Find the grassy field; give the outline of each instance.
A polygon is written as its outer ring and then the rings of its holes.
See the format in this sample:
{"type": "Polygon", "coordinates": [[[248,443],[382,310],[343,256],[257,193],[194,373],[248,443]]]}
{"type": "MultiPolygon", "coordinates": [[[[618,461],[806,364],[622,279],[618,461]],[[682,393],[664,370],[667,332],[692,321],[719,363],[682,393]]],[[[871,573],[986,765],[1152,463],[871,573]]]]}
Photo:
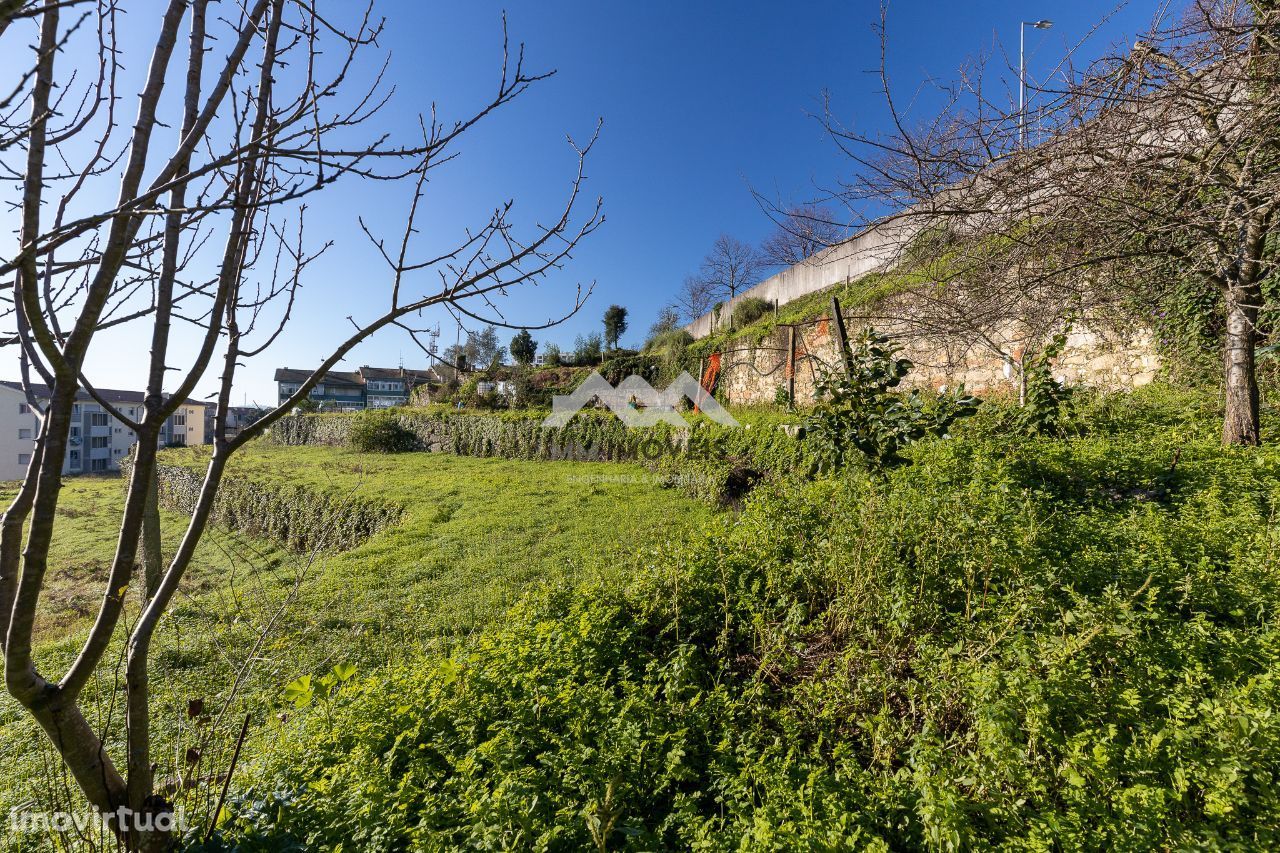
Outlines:
{"type": "Polygon", "coordinates": [[[528,597],[464,644],[432,651],[378,673],[281,724],[271,752],[246,769],[217,850],[594,849],[805,850],[1277,849],[1280,837],[1280,566],[1277,562],[1280,462],[1277,449],[1222,448],[1215,396],[1154,387],[1135,394],[1083,398],[1060,437],[1021,434],[1016,409],[990,404],[947,439],[916,444],[909,464],[884,472],[766,482],[701,540],[685,543],[625,584],[565,587],[528,597]]]}
{"type": "MultiPolygon", "coordinates": [[[[487,625],[533,583],[545,580],[618,582],[651,561],[656,542],[694,535],[713,513],[705,505],[656,486],[638,466],[592,463],[537,463],[420,453],[384,457],[326,448],[280,448],[249,447],[231,468],[234,476],[368,495],[401,504],[407,510],[400,524],[350,551],[310,559],[219,529],[207,535],[181,596],[163,624],[154,680],[160,686],[157,725],[173,759],[160,773],[171,772],[191,742],[211,740],[184,719],[187,702],[198,698],[223,715],[221,727],[233,730],[246,710],[260,719],[290,680],[341,662],[366,673],[487,625]]],[[[52,579],[38,638],[40,660],[49,676],[59,673],[76,649],[101,590],[97,586],[113,546],[124,485],[118,478],[69,478],[56,527],[52,579]]],[[[0,811],[32,799],[44,803],[65,796],[64,782],[48,771],[41,738],[8,698],[0,698],[0,811]]],[[[116,728],[120,717],[114,671],[109,666],[89,693],[106,729],[116,728]]],[[[175,546],[183,519],[164,513],[166,551],[175,546]]],[[[200,465],[203,448],[167,453],[167,462],[200,465]]]]}

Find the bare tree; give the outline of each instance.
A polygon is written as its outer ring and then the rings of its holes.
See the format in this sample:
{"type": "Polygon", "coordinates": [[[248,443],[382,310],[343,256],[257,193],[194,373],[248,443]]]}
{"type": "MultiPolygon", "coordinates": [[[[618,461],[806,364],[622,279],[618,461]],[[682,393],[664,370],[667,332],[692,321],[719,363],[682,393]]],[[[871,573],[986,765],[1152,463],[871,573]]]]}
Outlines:
{"type": "Polygon", "coordinates": [[[836,213],[828,208],[812,203],[805,203],[776,210],[766,207],[776,224],[775,231],[762,242],[759,255],[762,267],[785,268],[804,262],[819,252],[844,240],[847,234],[836,213]]]}
{"type": "Polygon", "coordinates": [[[762,270],[762,262],[759,254],[752,246],[726,234],[722,234],[714,242],[712,248],[704,258],[696,279],[715,301],[726,301],[732,299],[741,291],[755,284],[762,270]]]}
{"type": "Polygon", "coordinates": [[[646,339],[646,344],[660,335],[676,329],[680,326],[681,315],[678,307],[674,304],[664,306],[659,309],[654,322],[650,327],[646,339]]]}
{"type": "Polygon", "coordinates": [[[985,93],[986,63],[979,59],[944,90],[945,106],[921,124],[910,125],[892,96],[887,74],[881,76],[894,120],[893,133],[876,137],[848,132],[828,113],[827,128],[857,169],[837,190],[850,208],[894,210],[876,225],[897,235],[893,264],[919,278],[921,301],[935,309],[930,321],[974,337],[991,337],[996,323],[1032,318],[1027,345],[1073,318],[1099,324],[1114,319],[1135,300],[1163,297],[1170,267],[1199,278],[1220,293],[1227,320],[1223,356],[1226,410],[1222,440],[1233,445],[1259,443],[1255,356],[1263,281],[1274,272],[1274,254],[1269,253],[1280,189],[1280,18],[1274,2],[1195,1],[1177,19],[1161,20],[1133,48],[1121,48],[1080,70],[1065,63],[1056,73],[1057,85],[1035,87],[1034,126],[1042,142],[1025,148],[1020,131],[1033,118],[985,93]]]}
{"type": "Polygon", "coordinates": [[[687,319],[691,321],[707,313],[716,301],[712,286],[701,278],[697,276],[687,276],[684,281],[680,290],[676,296],[676,302],[680,310],[687,319]]]}
{"type": "MultiPolygon", "coordinates": [[[[368,7],[341,7],[346,23],[302,0],[167,0],[153,20],[134,9],[128,23],[134,33],[154,32],[147,58],[116,41],[122,23],[117,0],[0,4],[0,31],[10,51],[36,30],[34,60],[0,110],[0,176],[21,219],[16,249],[0,259],[0,276],[9,291],[3,308],[27,396],[41,423],[30,467],[0,526],[0,619],[7,690],[43,729],[88,802],[105,815],[147,816],[113,824],[122,842],[132,849],[163,849],[169,841],[155,817],[172,811],[153,778],[150,657],[159,620],[174,600],[204,532],[230,457],[299,404],[357,344],[383,329],[397,327],[418,338],[413,318],[434,305],[476,319],[496,309],[493,296],[549,277],[602,221],[599,202],[579,216],[584,163],[592,143],[577,147],[578,165],[562,206],[540,225],[518,228],[508,200],[449,248],[415,256],[416,222],[431,172],[451,159],[468,131],[549,75],[526,72],[522,49],[506,51],[491,98],[458,121],[443,122],[430,110],[409,139],[397,140],[376,126],[391,99],[373,50],[385,23],[368,7]],[[349,318],[351,328],[291,397],[231,438],[225,429],[238,372],[273,345],[290,323],[303,284],[333,241],[307,239],[306,205],[339,181],[403,185],[408,201],[403,229],[385,238],[359,216],[356,221],[386,266],[382,303],[367,316],[349,318]],[[74,404],[82,389],[138,435],[113,555],[95,620],[73,664],[54,678],[36,660],[34,635],[48,566],[74,404]],[[213,451],[185,533],[139,595],[130,596],[154,483],[160,428],[217,363],[213,451]],[[151,341],[143,416],[131,419],[96,393],[91,346],[106,329],[128,326],[151,341]],[[125,632],[124,765],[105,746],[114,733],[93,728],[81,699],[118,631],[125,632]],[[124,68],[145,68],[133,121],[121,121],[117,81],[124,68]],[[177,334],[196,345],[193,357],[181,364],[172,345],[177,334]],[[121,619],[132,601],[140,608],[132,620],[121,619]]],[[[551,325],[580,309],[586,294],[577,287],[551,325]]]]}

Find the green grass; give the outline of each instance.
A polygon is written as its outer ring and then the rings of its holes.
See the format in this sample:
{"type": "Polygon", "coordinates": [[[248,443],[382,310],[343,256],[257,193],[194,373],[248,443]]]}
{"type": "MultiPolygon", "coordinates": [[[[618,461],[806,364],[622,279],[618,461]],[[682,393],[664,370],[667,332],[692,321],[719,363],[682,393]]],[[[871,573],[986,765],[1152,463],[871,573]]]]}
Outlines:
{"type": "MultiPolygon", "coordinates": [[[[156,724],[164,748],[160,777],[173,772],[175,761],[200,734],[184,716],[188,700],[199,698],[216,711],[229,702],[216,743],[222,766],[240,715],[249,710],[257,722],[250,734],[250,751],[263,750],[270,735],[259,726],[291,679],[344,661],[366,673],[489,625],[533,583],[596,580],[616,584],[651,561],[655,543],[696,530],[712,513],[705,505],[654,485],[639,466],[596,463],[537,463],[422,453],[381,456],[327,448],[286,448],[252,445],[236,458],[229,472],[264,483],[285,482],[382,498],[405,506],[406,514],[396,527],[349,551],[309,560],[267,543],[215,529],[207,533],[183,592],[162,624],[155,660],[156,724]],[[252,650],[253,667],[240,672],[252,650]],[[242,680],[234,697],[230,685],[242,680]]],[[[111,551],[123,497],[120,479],[68,479],[56,528],[48,609],[38,636],[38,658],[49,676],[61,672],[82,640],[88,614],[102,591],[95,585],[111,551]]],[[[0,702],[0,813],[29,799],[43,803],[65,799],[42,738],[7,695],[0,702]]],[[[109,731],[118,730],[120,696],[112,669],[118,645],[87,697],[109,731]]],[[[165,461],[200,465],[203,447],[165,453],[165,461]]],[[[165,512],[166,551],[174,547],[183,519],[165,512]]]]}
{"type": "Polygon", "coordinates": [[[328,849],[339,843],[365,850],[492,848],[778,850],[877,849],[1277,849],[1280,837],[1280,450],[1221,447],[1213,396],[1151,387],[1135,394],[1082,398],[1067,438],[1028,437],[1011,431],[1009,412],[996,404],[945,440],[925,441],[908,451],[914,463],[877,476],[854,470],[837,477],[773,482],[756,490],[741,514],[717,517],[704,536],[670,547],[627,584],[565,584],[529,597],[468,642],[436,649],[367,679],[279,727],[277,749],[254,764],[223,831],[239,850],[328,849]]]}

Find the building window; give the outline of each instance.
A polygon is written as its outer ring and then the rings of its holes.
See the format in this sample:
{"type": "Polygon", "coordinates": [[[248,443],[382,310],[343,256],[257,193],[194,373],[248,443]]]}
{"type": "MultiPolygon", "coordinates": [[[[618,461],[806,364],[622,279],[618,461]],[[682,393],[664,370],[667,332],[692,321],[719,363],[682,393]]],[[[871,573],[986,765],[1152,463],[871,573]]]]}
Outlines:
{"type": "Polygon", "coordinates": [[[80,452],[77,450],[71,450],[69,453],[69,460],[72,467],[80,467],[80,452]]]}
{"type": "Polygon", "coordinates": [[[18,453],[18,465],[29,465],[31,458],[31,453],[18,453]]]}
{"type": "Polygon", "coordinates": [[[24,403],[19,403],[18,414],[30,414],[30,407],[24,403]]]}
{"type": "Polygon", "coordinates": [[[108,415],[104,412],[95,412],[90,414],[90,425],[96,427],[103,427],[108,426],[108,415]]]}
{"type": "Polygon", "coordinates": [[[32,438],[32,429],[18,429],[18,438],[21,440],[28,440],[32,438]]]}
{"type": "Polygon", "coordinates": [[[104,459],[93,459],[91,462],[91,471],[98,472],[104,472],[108,470],[108,460],[104,459]]]}
{"type": "Polygon", "coordinates": [[[109,446],[109,437],[105,436],[91,437],[91,448],[105,448],[109,446]]]}
{"type": "Polygon", "coordinates": [[[173,414],[173,418],[172,422],[174,426],[186,426],[186,417],[184,413],[173,414]]]}
{"type": "Polygon", "coordinates": [[[73,416],[79,416],[81,413],[81,404],[73,404],[72,412],[73,416]]]}

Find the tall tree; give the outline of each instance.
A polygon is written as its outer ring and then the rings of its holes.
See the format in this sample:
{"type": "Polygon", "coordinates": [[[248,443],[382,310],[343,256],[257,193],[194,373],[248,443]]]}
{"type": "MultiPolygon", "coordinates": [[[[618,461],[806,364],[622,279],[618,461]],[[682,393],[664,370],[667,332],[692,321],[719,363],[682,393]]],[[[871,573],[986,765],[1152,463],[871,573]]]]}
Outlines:
{"type": "MultiPolygon", "coordinates": [[[[374,52],[385,23],[368,9],[273,0],[249,0],[228,14],[206,0],[166,0],[153,11],[132,9],[127,37],[118,3],[90,3],[99,27],[84,27],[68,2],[19,3],[20,16],[0,21],[6,57],[35,41],[30,66],[7,85],[0,162],[15,181],[2,183],[6,208],[18,211],[19,239],[0,259],[0,278],[9,290],[0,308],[27,396],[41,423],[29,468],[0,523],[0,640],[7,690],[46,733],[58,759],[90,805],[112,819],[121,843],[131,849],[165,850],[171,841],[156,815],[172,815],[172,797],[189,794],[157,785],[153,772],[166,753],[153,743],[152,653],[158,627],[179,596],[232,455],[304,401],[327,372],[373,334],[395,326],[419,337],[414,318],[433,305],[476,316],[492,294],[546,279],[599,224],[599,203],[584,216],[577,212],[587,144],[563,205],[539,225],[522,228],[510,219],[511,202],[461,234],[451,250],[418,259],[415,239],[429,175],[452,158],[469,131],[547,77],[524,70],[523,49],[507,53],[490,99],[448,123],[428,112],[408,139],[378,126],[391,95],[374,52]],[[66,672],[38,653],[53,534],[74,408],[82,390],[138,435],[118,524],[103,528],[102,538],[115,542],[93,623],[66,672]],[[369,187],[404,187],[404,230],[384,237],[357,215],[348,230],[369,236],[369,250],[385,262],[379,283],[372,272],[345,338],[337,340],[291,396],[233,437],[226,428],[238,372],[269,349],[291,322],[303,288],[334,240],[308,238],[304,212],[324,201],[339,181],[349,186],[335,216],[359,206],[369,187]],[[135,576],[162,424],[207,376],[215,388],[216,410],[210,459],[184,530],[151,589],[139,589],[135,576]],[[103,368],[93,355],[103,329],[126,329],[150,342],[143,413],[131,418],[94,390],[103,368]],[[99,676],[114,682],[115,647],[123,653],[122,715],[90,713],[86,689],[99,676]],[[115,113],[118,75],[125,66],[142,74],[135,117],[126,123],[115,113]],[[189,346],[170,346],[178,333],[189,346]]],[[[581,289],[568,293],[566,315],[576,312],[584,298],[581,289]]]]}
{"type": "Polygon", "coordinates": [[[702,262],[696,279],[712,297],[713,301],[726,301],[732,299],[741,291],[755,284],[758,280],[763,268],[762,258],[754,247],[727,234],[722,234],[716,240],[702,262]]]}
{"type": "Polygon", "coordinates": [[[606,349],[617,349],[620,338],[626,331],[628,326],[627,319],[628,312],[625,307],[614,304],[609,307],[603,315],[604,341],[606,349]]]}
{"type": "Polygon", "coordinates": [[[1222,440],[1228,444],[1259,444],[1259,395],[1255,364],[1265,280],[1274,274],[1276,215],[1280,199],[1280,18],[1275,1],[1211,0],[1192,3],[1132,45],[1081,70],[1065,69],[1051,89],[1032,86],[1037,145],[1024,144],[1025,114],[987,98],[982,67],[969,67],[946,91],[945,107],[925,122],[909,125],[899,111],[884,73],[895,134],[871,139],[846,130],[828,113],[827,127],[856,168],[839,189],[850,209],[890,206],[894,213],[877,224],[889,239],[885,260],[921,277],[921,300],[934,308],[930,323],[962,329],[975,340],[994,340],[998,324],[1034,317],[1023,353],[1072,318],[1104,324],[1123,314],[1119,299],[1172,299],[1170,268],[1195,277],[1218,296],[1225,319],[1221,358],[1225,405],[1222,440]]]}
{"type": "Polygon", "coordinates": [[[535,357],[537,349],[537,344],[527,329],[521,329],[512,338],[509,349],[513,359],[520,365],[528,365],[532,363],[535,357]]]}
{"type": "Polygon", "coordinates": [[[804,262],[823,250],[840,242],[845,238],[846,232],[835,212],[826,207],[811,203],[806,203],[785,207],[774,214],[776,229],[761,243],[760,254],[762,266],[775,268],[792,266],[804,262]]]}

